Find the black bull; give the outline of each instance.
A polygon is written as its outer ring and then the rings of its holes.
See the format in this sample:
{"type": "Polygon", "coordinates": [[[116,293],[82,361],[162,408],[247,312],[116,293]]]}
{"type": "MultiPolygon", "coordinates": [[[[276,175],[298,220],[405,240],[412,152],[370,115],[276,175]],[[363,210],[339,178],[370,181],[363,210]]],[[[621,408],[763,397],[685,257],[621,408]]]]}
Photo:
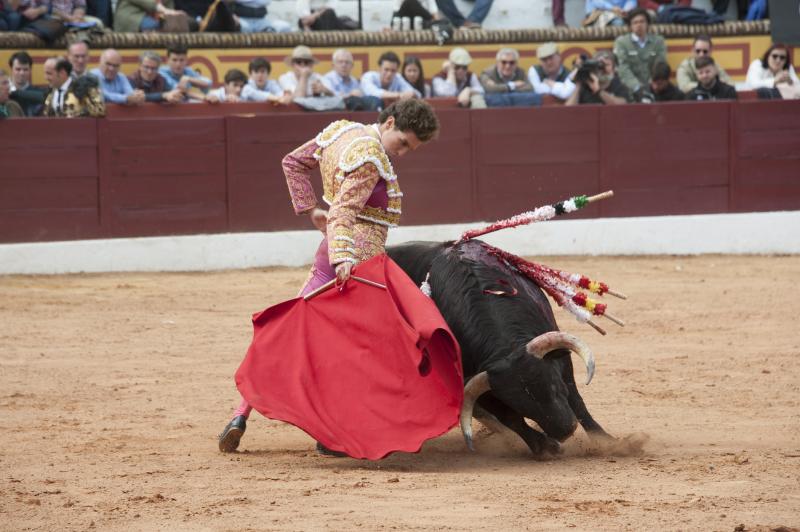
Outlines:
{"type": "Polygon", "coordinates": [[[455,245],[451,242],[413,242],[388,248],[386,253],[419,285],[429,275],[432,297],[461,346],[465,381],[465,406],[462,412],[462,429],[471,449],[471,416],[474,403],[520,436],[535,455],[558,452],[563,441],[573,434],[579,422],[591,437],[610,438],[589,412],[576,386],[570,350],[574,350],[585,359],[590,379],[594,364],[590,351],[578,339],[559,331],[548,299],[537,285],[487,252],[480,241],[474,240],[455,245]],[[531,428],[524,419],[532,419],[543,432],[531,428]]]}

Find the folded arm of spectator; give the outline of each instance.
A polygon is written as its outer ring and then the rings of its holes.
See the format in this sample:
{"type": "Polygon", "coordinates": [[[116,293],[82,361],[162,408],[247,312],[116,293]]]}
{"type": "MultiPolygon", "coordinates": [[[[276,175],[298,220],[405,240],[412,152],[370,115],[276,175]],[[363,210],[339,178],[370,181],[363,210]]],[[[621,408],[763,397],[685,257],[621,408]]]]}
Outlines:
{"type": "Polygon", "coordinates": [[[421,97],[420,93],[404,79],[399,75],[395,76],[389,90],[381,88],[379,72],[371,71],[364,74],[361,79],[361,88],[365,95],[389,99],[416,97],[421,97]]]}
{"type": "Polygon", "coordinates": [[[497,93],[510,92],[510,88],[507,84],[503,83],[496,82],[488,71],[485,71],[481,74],[480,79],[481,83],[486,93],[497,93]]]}
{"type": "Polygon", "coordinates": [[[626,0],[622,6],[619,6],[620,2],[615,2],[611,0],[586,0],[586,13],[588,14],[595,10],[616,11],[614,12],[621,11],[627,12],[633,9],[637,6],[636,0],[626,0]]]}
{"type": "Polygon", "coordinates": [[[291,101],[291,96],[285,96],[283,91],[277,83],[273,80],[268,80],[266,88],[268,90],[261,90],[249,84],[244,86],[242,91],[241,98],[244,101],[281,103],[286,104],[291,101]]]}
{"type": "Polygon", "coordinates": [[[562,82],[555,81],[548,79],[542,81],[535,67],[531,66],[528,72],[528,79],[535,92],[539,94],[550,94],[562,100],[566,100],[575,90],[575,83],[569,78],[562,82]]]}
{"type": "MultiPolygon", "coordinates": [[[[22,11],[22,15],[27,19],[32,21],[37,19],[47,13],[49,8],[49,0],[32,0],[32,2],[22,11]]],[[[26,4],[22,3],[20,4],[23,6],[26,4]]]]}

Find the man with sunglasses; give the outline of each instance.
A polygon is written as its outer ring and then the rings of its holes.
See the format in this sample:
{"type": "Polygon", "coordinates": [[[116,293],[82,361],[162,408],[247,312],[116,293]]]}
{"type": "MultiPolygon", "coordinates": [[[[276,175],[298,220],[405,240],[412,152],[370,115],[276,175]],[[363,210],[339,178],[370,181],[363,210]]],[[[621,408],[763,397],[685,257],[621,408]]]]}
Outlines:
{"type": "Polygon", "coordinates": [[[326,96],[333,96],[333,92],[323,84],[321,75],[313,71],[314,65],[318,62],[309,47],[300,45],[293,49],[292,54],[284,60],[292,69],[280,76],[278,80],[279,84],[285,93],[291,94],[293,98],[302,98],[326,96]]]}
{"type": "Polygon", "coordinates": [[[480,77],[481,83],[486,93],[485,97],[488,107],[529,106],[536,106],[541,104],[541,96],[536,94],[524,71],[518,66],[519,58],[519,52],[512,48],[502,48],[497,53],[495,66],[490,67],[483,71],[480,77]]]}
{"type": "MultiPolygon", "coordinates": [[[[712,42],[711,37],[705,34],[700,34],[696,36],[692,47],[693,55],[683,60],[680,64],[676,72],[677,85],[682,92],[687,93],[698,86],[698,81],[697,70],[695,66],[695,59],[702,56],[706,56],[710,57],[712,53],[712,42]]],[[[723,68],[717,65],[717,72],[720,80],[728,84],[733,84],[730,78],[723,68]]]]}

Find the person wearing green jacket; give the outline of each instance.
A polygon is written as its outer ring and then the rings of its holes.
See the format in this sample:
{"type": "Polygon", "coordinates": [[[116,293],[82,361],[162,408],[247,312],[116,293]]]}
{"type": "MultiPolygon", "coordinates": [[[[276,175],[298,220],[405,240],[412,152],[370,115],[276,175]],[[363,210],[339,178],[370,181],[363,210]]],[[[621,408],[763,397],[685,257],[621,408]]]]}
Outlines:
{"type": "Polygon", "coordinates": [[[641,8],[637,8],[630,11],[628,21],[631,33],[617,37],[614,43],[614,53],[618,61],[618,72],[621,79],[634,93],[641,88],[648,86],[650,73],[654,64],[659,61],[666,61],[666,46],[664,38],[659,35],[649,34],[650,17],[647,11],[641,8]]]}
{"type": "Polygon", "coordinates": [[[160,2],[156,0],[119,0],[116,9],[114,17],[114,31],[119,32],[128,32],[155,31],[159,29],[161,18],[165,15],[176,15],[183,12],[175,10],[173,0],[164,0],[160,2]]]}

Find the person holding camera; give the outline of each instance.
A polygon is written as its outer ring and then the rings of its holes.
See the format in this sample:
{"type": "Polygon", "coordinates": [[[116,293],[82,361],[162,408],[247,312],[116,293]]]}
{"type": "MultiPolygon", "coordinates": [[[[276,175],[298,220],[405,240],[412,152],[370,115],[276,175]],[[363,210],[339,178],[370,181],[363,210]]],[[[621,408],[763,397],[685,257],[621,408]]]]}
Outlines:
{"type": "Polygon", "coordinates": [[[633,101],[630,91],[622,82],[616,72],[616,63],[613,54],[607,51],[599,51],[592,60],[582,56],[579,63],[576,63],[577,69],[574,76],[574,81],[577,88],[566,101],[564,105],[593,104],[618,105],[633,101]]]}

